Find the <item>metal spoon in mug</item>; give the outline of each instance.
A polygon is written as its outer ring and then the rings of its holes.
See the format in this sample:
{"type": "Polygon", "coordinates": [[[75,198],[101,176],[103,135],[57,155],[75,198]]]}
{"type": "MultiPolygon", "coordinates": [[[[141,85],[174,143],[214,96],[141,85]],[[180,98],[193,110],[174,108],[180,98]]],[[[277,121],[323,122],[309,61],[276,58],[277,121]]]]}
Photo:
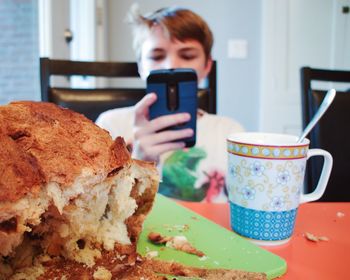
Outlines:
{"type": "Polygon", "coordinates": [[[300,136],[297,142],[297,143],[301,143],[306,136],[312,129],[320,119],[329,107],[331,103],[332,103],[334,99],[336,94],[336,90],[334,89],[330,89],[327,93],[318,110],[310,122],[306,127],[300,136]]]}

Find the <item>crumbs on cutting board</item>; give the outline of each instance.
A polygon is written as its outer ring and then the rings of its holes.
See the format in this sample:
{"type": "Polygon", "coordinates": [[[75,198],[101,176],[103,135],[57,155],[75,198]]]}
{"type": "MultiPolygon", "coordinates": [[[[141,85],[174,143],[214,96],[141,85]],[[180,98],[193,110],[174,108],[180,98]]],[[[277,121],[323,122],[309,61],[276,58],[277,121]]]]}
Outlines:
{"type": "Polygon", "coordinates": [[[202,257],[206,255],[201,251],[197,249],[188,241],[186,237],[182,235],[178,236],[166,236],[159,234],[161,233],[154,232],[150,232],[148,235],[148,240],[152,242],[154,244],[164,245],[171,248],[191,254],[198,255],[196,256],[202,257]]]}
{"type": "Polygon", "coordinates": [[[147,259],[151,259],[157,257],[158,255],[158,251],[148,251],[145,256],[147,259]]]}
{"type": "Polygon", "coordinates": [[[164,224],[163,227],[169,232],[174,231],[185,232],[189,230],[190,228],[188,224],[178,225],[172,225],[164,224]]]}

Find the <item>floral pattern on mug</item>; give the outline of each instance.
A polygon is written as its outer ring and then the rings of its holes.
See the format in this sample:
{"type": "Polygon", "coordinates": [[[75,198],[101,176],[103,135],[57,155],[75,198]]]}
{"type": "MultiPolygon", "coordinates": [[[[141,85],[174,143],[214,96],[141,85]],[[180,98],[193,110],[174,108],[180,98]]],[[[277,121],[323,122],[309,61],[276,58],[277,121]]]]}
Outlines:
{"type": "Polygon", "coordinates": [[[300,190],[303,183],[303,175],[302,171],[306,162],[306,158],[299,158],[295,160],[281,160],[262,159],[239,157],[236,156],[229,159],[229,171],[231,175],[228,182],[229,195],[231,200],[239,205],[259,210],[268,211],[278,211],[283,209],[290,210],[296,208],[299,203],[300,190]]]}
{"type": "Polygon", "coordinates": [[[249,200],[254,200],[256,191],[252,188],[248,186],[244,186],[246,187],[243,187],[241,192],[244,199],[249,200]]]}
{"type": "Polygon", "coordinates": [[[291,177],[289,173],[289,171],[285,170],[280,172],[277,175],[277,183],[280,184],[285,185],[290,181],[291,177]]]}
{"type": "Polygon", "coordinates": [[[251,171],[254,176],[262,176],[263,172],[264,172],[265,168],[260,162],[255,161],[250,167],[251,171]]]}
{"type": "Polygon", "coordinates": [[[275,196],[274,198],[273,196],[271,203],[270,201],[270,206],[271,206],[273,210],[279,210],[283,209],[285,202],[284,204],[284,200],[282,196],[275,196]]]}

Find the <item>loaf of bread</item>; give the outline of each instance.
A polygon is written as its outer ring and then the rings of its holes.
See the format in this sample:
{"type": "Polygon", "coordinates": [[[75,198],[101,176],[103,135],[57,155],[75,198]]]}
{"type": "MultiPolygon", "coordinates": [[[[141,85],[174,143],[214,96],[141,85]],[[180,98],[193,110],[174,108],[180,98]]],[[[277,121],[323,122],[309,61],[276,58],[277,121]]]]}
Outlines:
{"type": "Polygon", "coordinates": [[[167,278],[165,274],[192,277],[199,279],[266,279],[266,274],[233,270],[193,268],[176,263],[145,259],[137,254],[136,247],[145,217],[151,209],[154,202],[159,180],[157,171],[153,163],[131,159],[123,139],[119,137],[113,141],[107,131],[100,128],[82,115],[49,103],[22,101],[0,107],[0,279],[22,280],[41,279],[65,280],[70,279],[79,280],[92,279],[99,280],[122,279],[135,280],[146,279],[151,280],[174,279],[173,277],[167,278]]]}
{"type": "Polygon", "coordinates": [[[14,102],[0,108],[0,279],[53,279],[59,276],[68,279],[94,279],[105,279],[116,274],[116,264],[120,264],[119,269],[124,270],[137,261],[136,244],[145,218],[152,206],[158,185],[158,174],[153,163],[132,160],[122,138],[118,138],[113,141],[108,133],[80,114],[59,107],[51,103],[35,102],[14,102]]]}

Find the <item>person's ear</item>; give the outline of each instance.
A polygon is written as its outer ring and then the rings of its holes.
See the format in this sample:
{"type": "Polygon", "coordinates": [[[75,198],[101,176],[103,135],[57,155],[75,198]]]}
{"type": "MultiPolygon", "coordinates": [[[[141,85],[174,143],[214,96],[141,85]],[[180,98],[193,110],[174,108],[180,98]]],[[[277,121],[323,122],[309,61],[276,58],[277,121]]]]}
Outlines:
{"type": "Polygon", "coordinates": [[[210,57],[212,56],[208,57],[207,61],[205,62],[204,69],[198,73],[196,74],[199,74],[198,79],[198,83],[200,84],[207,78],[209,73],[211,70],[213,63],[212,57],[210,57]]]}
{"type": "Polygon", "coordinates": [[[206,63],[204,70],[205,76],[206,78],[211,70],[213,64],[213,60],[211,56],[209,56],[206,62],[206,63]]]}

